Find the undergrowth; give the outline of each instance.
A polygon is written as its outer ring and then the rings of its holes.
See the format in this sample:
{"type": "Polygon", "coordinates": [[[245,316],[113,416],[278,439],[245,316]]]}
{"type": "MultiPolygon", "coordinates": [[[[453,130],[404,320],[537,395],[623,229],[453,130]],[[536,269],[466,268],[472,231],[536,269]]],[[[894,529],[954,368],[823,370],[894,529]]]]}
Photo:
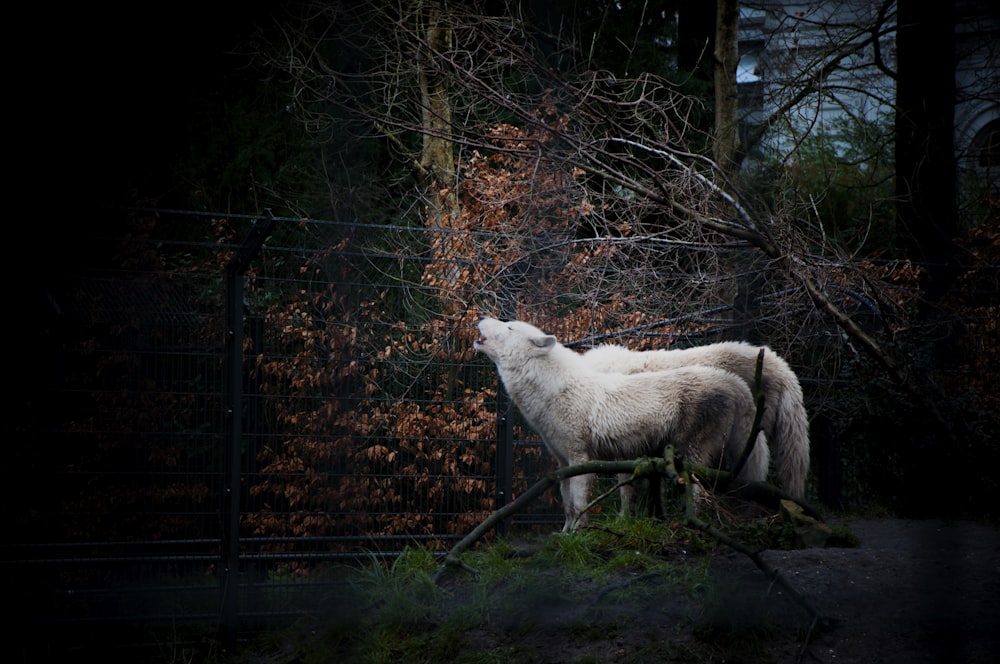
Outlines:
{"type": "MultiPolygon", "coordinates": [[[[634,622],[684,605],[710,594],[710,554],[719,547],[711,538],[676,521],[602,516],[574,532],[498,539],[464,554],[463,560],[469,569],[453,569],[435,584],[441,552],[412,546],[391,562],[372,557],[366,565],[342,570],[347,581],[329,600],[328,611],[303,622],[295,633],[252,646],[257,655],[241,659],[245,662],[291,663],[358,662],[375,664],[405,661],[462,663],[529,662],[544,658],[545,633],[553,629],[585,648],[590,644],[603,647],[634,622]]],[[[756,547],[786,548],[789,531],[776,519],[731,520],[736,536],[756,547]]],[[[689,659],[699,643],[674,644],[669,625],[658,635],[661,655],[669,651],[689,659]]],[[[624,651],[615,661],[631,661],[624,651]]],[[[591,655],[581,654],[576,661],[587,661],[591,655]]],[[[631,654],[641,659],[642,648],[631,654]]]]}

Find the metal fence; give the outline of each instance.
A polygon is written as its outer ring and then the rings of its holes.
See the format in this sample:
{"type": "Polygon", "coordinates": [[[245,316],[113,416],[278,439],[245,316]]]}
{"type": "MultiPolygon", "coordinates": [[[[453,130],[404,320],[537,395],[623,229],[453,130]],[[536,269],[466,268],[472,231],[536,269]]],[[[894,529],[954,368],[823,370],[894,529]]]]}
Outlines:
{"type": "MultiPolygon", "coordinates": [[[[12,446],[8,459],[8,504],[16,506],[1,559],[13,586],[11,639],[28,662],[99,648],[105,657],[217,638],[230,649],[240,636],[310,613],[338,594],[338,565],[375,556],[395,556],[407,546],[428,546],[442,552],[500,504],[552,467],[540,444],[499,398],[495,367],[471,351],[475,313],[447,309],[465,295],[426,282],[434,240],[426,230],[249,217],[221,218],[164,211],[132,211],[123,231],[90,237],[72,267],[37,292],[42,303],[16,351],[25,354],[12,446]]],[[[504,527],[557,529],[562,516],[552,497],[504,527]]]]}
{"type": "MultiPolygon", "coordinates": [[[[530,247],[498,234],[154,210],[130,210],[119,224],[72,247],[70,264],[20,286],[32,307],[16,307],[13,391],[4,503],[12,508],[0,558],[12,586],[9,642],[24,662],[49,660],[99,649],[104,660],[166,651],[183,643],[217,642],[230,650],[241,637],[318,611],[339,596],[343,564],[397,555],[410,545],[442,551],[554,466],[539,441],[505,400],[492,362],[472,351],[477,316],[527,314],[563,338],[586,344],[604,341],[608,330],[641,330],[642,340],[687,336],[686,343],[703,343],[734,327],[729,305],[706,290],[706,264],[688,261],[694,274],[676,273],[684,261],[636,262],[626,248],[602,264],[608,246],[574,257],[558,251],[573,243],[544,228],[530,247]],[[614,306],[609,288],[662,299],[614,306]],[[641,308],[657,310],[655,328],[633,315],[641,308]],[[679,283],[694,300],[672,302],[679,283]],[[691,312],[690,301],[705,302],[704,311],[691,312]],[[570,331],[558,327],[571,319],[578,325],[570,331]]],[[[787,284],[774,282],[760,299],[757,321],[789,329],[812,357],[827,354],[839,368],[842,337],[810,311],[787,284]]],[[[511,532],[558,529],[563,520],[556,495],[504,524],[511,532]]],[[[836,373],[805,378],[807,393],[829,394],[836,373]]],[[[655,238],[658,259],[671,249],[662,238],[655,238]]],[[[982,273],[995,294],[996,267],[982,273]]],[[[730,268],[741,262],[712,256],[730,268]]]]}

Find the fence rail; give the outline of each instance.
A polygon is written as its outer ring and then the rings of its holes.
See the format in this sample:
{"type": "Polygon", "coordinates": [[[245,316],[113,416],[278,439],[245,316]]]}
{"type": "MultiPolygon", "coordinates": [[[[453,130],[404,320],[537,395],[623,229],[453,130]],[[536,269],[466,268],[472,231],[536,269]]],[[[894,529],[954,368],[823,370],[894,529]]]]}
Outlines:
{"type": "MultiPolygon", "coordinates": [[[[431,318],[436,290],[419,283],[429,259],[425,230],[369,228],[356,240],[357,226],[316,222],[289,233],[290,220],[246,217],[226,220],[230,230],[211,229],[222,221],[157,211],[155,229],[144,236],[110,235],[95,241],[97,251],[43,295],[48,303],[37,342],[46,378],[42,391],[26,400],[11,464],[18,476],[9,492],[16,510],[11,540],[0,547],[19,611],[10,627],[34,658],[100,645],[151,647],[166,638],[197,641],[216,634],[230,648],[238,635],[315,610],[337,584],[336,565],[377,557],[396,557],[406,546],[423,545],[442,550],[492,508],[549,467],[540,445],[522,426],[514,443],[513,412],[502,418],[506,433],[498,433],[496,372],[431,318]],[[379,233],[404,237],[406,247],[394,254],[379,233]],[[440,331],[450,348],[427,336],[440,331]],[[497,464],[497,437],[506,445],[497,464]],[[430,417],[453,418],[436,427],[430,417]]],[[[554,509],[541,505],[536,514],[507,525],[559,522],[554,509]]]]}
{"type": "MultiPolygon", "coordinates": [[[[305,615],[336,596],[340,563],[398,555],[407,546],[420,545],[442,550],[552,467],[552,461],[502,393],[492,363],[471,351],[478,314],[525,315],[579,346],[633,337],[644,343],[703,343],[739,326],[725,300],[731,273],[709,288],[701,262],[687,275],[676,274],[677,260],[652,265],[605,253],[593,243],[543,235],[550,245],[515,246],[510,236],[246,216],[218,216],[174,211],[130,210],[127,231],[93,238],[69,268],[33,291],[34,310],[12,349],[19,354],[6,502],[16,507],[0,555],[18,610],[8,626],[27,661],[111,645],[120,650],[221,637],[227,647],[259,627],[305,615]],[[623,286],[665,291],[618,307],[611,289],[623,286]],[[672,296],[671,287],[689,281],[701,307],[672,296]],[[655,317],[635,314],[656,305],[655,317]]],[[[787,324],[788,310],[810,324],[808,354],[842,352],[840,335],[814,319],[788,283],[776,282],[760,295],[759,322],[787,324]]],[[[556,529],[562,520],[555,495],[512,520],[503,529],[556,529]]],[[[841,379],[832,371],[803,381],[821,391],[841,379]]],[[[692,250],[658,240],[658,252],[692,250]]],[[[808,357],[787,346],[793,364],[808,357]]],[[[624,243],[615,238],[606,251],[623,251],[624,243]]]]}

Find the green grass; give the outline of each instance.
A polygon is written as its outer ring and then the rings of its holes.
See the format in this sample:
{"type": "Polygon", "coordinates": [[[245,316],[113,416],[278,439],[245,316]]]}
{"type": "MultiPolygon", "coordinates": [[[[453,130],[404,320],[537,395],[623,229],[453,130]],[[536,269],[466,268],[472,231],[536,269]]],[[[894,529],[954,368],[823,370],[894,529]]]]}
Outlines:
{"type": "MultiPolygon", "coordinates": [[[[330,599],[329,615],[314,620],[310,628],[280,638],[273,634],[248,648],[247,662],[289,663],[354,662],[365,664],[396,664],[400,662],[449,663],[531,662],[545,656],[537,642],[551,628],[557,638],[569,637],[576,643],[606,648],[618,631],[630,625],[643,606],[656,608],[661,598],[706,597],[710,589],[708,553],[716,547],[704,534],[669,521],[604,515],[574,533],[554,533],[511,540],[501,538],[465,553],[461,560],[476,573],[452,567],[436,584],[442,553],[414,546],[392,561],[373,558],[363,567],[347,568],[345,590],[330,599]]],[[[766,540],[767,522],[747,524],[753,537],[766,540]]],[[[663,630],[664,647],[686,654],[696,644],[682,647],[669,644],[669,628],[663,630]]],[[[631,661],[627,650],[615,661],[631,661]]],[[[643,659],[639,648],[635,661],[643,659]]]]}

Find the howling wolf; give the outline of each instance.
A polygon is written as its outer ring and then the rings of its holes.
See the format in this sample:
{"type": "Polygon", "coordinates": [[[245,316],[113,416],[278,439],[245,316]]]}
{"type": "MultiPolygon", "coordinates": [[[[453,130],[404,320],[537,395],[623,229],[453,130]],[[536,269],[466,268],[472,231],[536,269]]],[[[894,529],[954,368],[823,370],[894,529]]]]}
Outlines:
{"type": "Polygon", "coordinates": [[[582,354],[586,365],[592,370],[618,374],[632,374],[641,372],[670,370],[698,365],[716,367],[732,372],[744,380],[750,389],[754,388],[757,355],[762,348],[765,352],[762,370],[762,385],[764,393],[764,410],[761,423],[775,466],[776,482],[790,495],[801,500],[804,496],[806,477],[809,469],[810,459],[808,420],[803,403],[803,394],[797,377],[785,360],[765,346],[757,346],[741,342],[723,342],[681,350],[661,350],[636,352],[620,346],[609,345],[599,346],[582,354]]]}
{"type": "MultiPolygon", "coordinates": [[[[660,453],[667,444],[697,464],[726,466],[735,462],[748,440],[754,416],[754,400],[745,382],[726,370],[703,366],[629,374],[602,373],[590,367],[582,355],[563,346],[554,337],[525,322],[482,318],[478,325],[480,335],[473,347],[493,360],[506,389],[531,427],[538,433],[561,468],[591,460],[620,460],[660,453]]],[[[560,484],[565,516],[564,532],[574,528],[586,505],[593,480],[593,475],[571,477],[560,484]]],[[[747,481],[764,481],[768,469],[769,451],[762,433],[739,477],[747,481]]]]}

